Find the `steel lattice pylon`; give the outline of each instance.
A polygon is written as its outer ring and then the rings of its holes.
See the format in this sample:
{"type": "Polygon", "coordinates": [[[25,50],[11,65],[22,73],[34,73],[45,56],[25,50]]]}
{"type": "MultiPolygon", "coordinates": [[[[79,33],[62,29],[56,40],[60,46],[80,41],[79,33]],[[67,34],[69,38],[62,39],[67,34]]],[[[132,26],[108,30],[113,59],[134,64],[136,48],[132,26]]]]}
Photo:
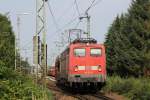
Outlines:
{"type": "Polygon", "coordinates": [[[36,0],[36,33],[38,36],[41,32],[42,35],[45,31],[46,15],[45,12],[45,4],[47,0],[36,0]]]}
{"type": "Polygon", "coordinates": [[[38,69],[40,65],[40,68],[42,71],[42,76],[44,77],[46,76],[47,62],[47,58],[46,54],[47,56],[46,52],[47,54],[46,50],[47,46],[46,48],[46,12],[45,7],[47,0],[36,0],[36,33],[35,37],[37,38],[41,36],[42,34],[42,41],[40,42],[36,41],[38,39],[35,39],[36,43],[35,41],[34,45],[37,46],[35,47],[40,46],[40,48],[36,49],[34,52],[34,56],[35,56],[34,60],[35,62],[34,64],[36,65],[36,69],[37,73],[36,73],[37,75],[36,75],[38,79],[38,71],[39,69],[38,69]],[[36,61],[40,60],[39,61],[39,62],[36,61]]]}

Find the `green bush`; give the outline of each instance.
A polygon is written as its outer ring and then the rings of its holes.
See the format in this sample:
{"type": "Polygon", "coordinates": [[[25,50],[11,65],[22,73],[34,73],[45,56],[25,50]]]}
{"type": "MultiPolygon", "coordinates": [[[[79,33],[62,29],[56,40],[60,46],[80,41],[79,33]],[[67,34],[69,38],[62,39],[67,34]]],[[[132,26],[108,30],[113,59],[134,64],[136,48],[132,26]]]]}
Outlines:
{"type": "Polygon", "coordinates": [[[51,100],[51,96],[52,96],[50,92],[51,91],[45,90],[47,89],[42,89],[42,87],[37,85],[38,84],[34,84],[33,79],[28,76],[24,75],[6,67],[5,66],[4,64],[0,63],[0,100],[11,100],[9,99],[14,100],[32,100],[34,99],[39,100],[43,100],[44,96],[45,94],[46,98],[44,100],[51,100]]]}
{"type": "Polygon", "coordinates": [[[113,77],[108,77],[107,81],[107,85],[103,88],[104,91],[109,92],[115,92],[119,94],[123,95],[131,99],[132,100],[150,100],[150,79],[142,78],[139,79],[135,78],[130,78],[124,79],[117,76],[111,76],[113,77]]]}
{"type": "MultiPolygon", "coordinates": [[[[51,94],[48,90],[44,89],[43,89],[39,86],[35,84],[34,83],[32,79],[24,74],[18,73],[19,72],[12,70],[14,69],[15,47],[15,42],[14,44],[15,37],[14,33],[12,30],[11,23],[7,17],[0,14],[0,100],[51,100],[51,94]]],[[[27,66],[29,66],[27,62],[23,61],[21,61],[22,65],[27,66]]],[[[17,56],[17,61],[19,61],[18,58],[17,56]]],[[[17,54],[19,54],[18,51],[17,54]]]]}

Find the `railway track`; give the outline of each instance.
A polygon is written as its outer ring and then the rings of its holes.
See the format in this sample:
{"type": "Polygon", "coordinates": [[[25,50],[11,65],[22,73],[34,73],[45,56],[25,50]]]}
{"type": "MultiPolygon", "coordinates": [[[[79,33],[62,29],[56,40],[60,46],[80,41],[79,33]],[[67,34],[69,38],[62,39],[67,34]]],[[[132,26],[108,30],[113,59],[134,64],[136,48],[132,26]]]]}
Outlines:
{"type": "Polygon", "coordinates": [[[74,95],[75,98],[79,100],[89,100],[86,96],[80,95],[74,95]]]}
{"type": "Polygon", "coordinates": [[[105,96],[103,93],[91,94],[78,94],[69,92],[63,89],[58,87],[55,83],[55,82],[50,80],[51,83],[49,83],[47,84],[47,88],[49,88],[52,92],[54,96],[58,96],[54,98],[56,99],[54,100],[60,100],[57,98],[60,98],[62,96],[66,96],[66,98],[66,99],[62,99],[64,100],[68,100],[67,98],[68,97],[71,97],[72,99],[68,99],[70,100],[114,100],[110,98],[105,96]]]}
{"type": "Polygon", "coordinates": [[[92,95],[94,97],[104,100],[115,100],[113,99],[108,97],[101,93],[92,95]]]}
{"type": "Polygon", "coordinates": [[[79,95],[75,95],[73,96],[79,100],[114,100],[110,98],[100,94],[96,94],[94,95],[90,94],[86,95],[82,95],[78,94],[79,95]]]}

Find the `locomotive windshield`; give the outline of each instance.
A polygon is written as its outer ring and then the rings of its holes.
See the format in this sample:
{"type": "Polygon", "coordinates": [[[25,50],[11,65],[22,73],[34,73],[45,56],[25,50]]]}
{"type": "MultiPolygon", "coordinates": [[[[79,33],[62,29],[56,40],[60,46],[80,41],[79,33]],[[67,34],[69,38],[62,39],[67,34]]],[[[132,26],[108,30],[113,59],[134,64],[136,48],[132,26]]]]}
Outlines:
{"type": "Polygon", "coordinates": [[[101,56],[102,52],[103,51],[99,48],[100,49],[94,48],[93,47],[90,51],[90,55],[93,56],[101,56]]]}
{"type": "Polygon", "coordinates": [[[75,56],[79,56],[80,57],[85,56],[85,51],[87,51],[83,48],[76,48],[78,49],[74,49],[74,54],[75,56]]]}

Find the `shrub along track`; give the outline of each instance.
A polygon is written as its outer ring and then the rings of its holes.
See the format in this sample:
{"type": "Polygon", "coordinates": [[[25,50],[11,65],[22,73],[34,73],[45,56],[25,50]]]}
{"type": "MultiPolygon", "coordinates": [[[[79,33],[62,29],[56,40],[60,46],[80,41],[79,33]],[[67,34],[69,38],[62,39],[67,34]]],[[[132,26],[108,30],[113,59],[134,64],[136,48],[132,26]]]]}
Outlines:
{"type": "Polygon", "coordinates": [[[47,84],[47,88],[48,88],[52,91],[54,98],[54,100],[114,100],[110,98],[105,96],[103,93],[99,93],[93,94],[94,93],[90,94],[92,93],[85,94],[87,93],[81,94],[83,93],[80,94],[74,93],[67,91],[65,90],[67,89],[60,88],[56,85],[54,81],[48,80],[47,84]]]}

